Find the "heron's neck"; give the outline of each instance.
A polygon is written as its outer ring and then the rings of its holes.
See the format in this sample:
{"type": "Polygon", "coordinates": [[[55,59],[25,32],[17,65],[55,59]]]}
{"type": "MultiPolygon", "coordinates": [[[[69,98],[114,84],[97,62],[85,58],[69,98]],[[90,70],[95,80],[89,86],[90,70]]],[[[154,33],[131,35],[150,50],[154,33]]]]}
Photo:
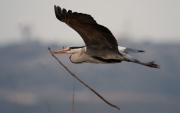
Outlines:
{"type": "Polygon", "coordinates": [[[83,62],[81,58],[81,56],[84,52],[84,48],[78,48],[80,49],[76,49],[74,55],[73,53],[70,57],[70,59],[72,63],[79,63],[83,62]]]}

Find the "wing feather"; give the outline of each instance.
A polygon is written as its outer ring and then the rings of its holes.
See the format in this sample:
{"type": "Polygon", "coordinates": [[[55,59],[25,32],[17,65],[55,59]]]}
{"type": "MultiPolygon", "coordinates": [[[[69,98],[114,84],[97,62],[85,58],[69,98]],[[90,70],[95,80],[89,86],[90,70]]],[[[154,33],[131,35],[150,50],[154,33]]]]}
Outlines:
{"type": "Polygon", "coordinates": [[[118,44],[115,38],[109,29],[97,23],[91,15],[81,13],[73,12],[70,10],[62,9],[58,6],[54,6],[56,18],[62,22],[66,22],[65,23],[72,28],[81,36],[85,43],[87,47],[87,53],[91,48],[96,49],[107,49],[117,53],[119,53],[118,48],[118,44]]]}

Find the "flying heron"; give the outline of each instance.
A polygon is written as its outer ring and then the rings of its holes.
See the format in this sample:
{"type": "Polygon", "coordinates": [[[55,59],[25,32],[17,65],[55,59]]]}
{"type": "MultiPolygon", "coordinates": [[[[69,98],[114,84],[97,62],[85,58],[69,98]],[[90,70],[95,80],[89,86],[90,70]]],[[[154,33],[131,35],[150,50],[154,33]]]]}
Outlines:
{"type": "Polygon", "coordinates": [[[72,63],[97,63],[102,64],[115,63],[119,63],[123,61],[131,62],[147,66],[154,68],[159,68],[159,66],[153,62],[142,62],[134,58],[127,53],[134,52],[132,53],[145,52],[142,50],[140,50],[129,48],[118,46],[118,44],[115,38],[109,29],[97,23],[91,15],[76,12],[72,12],[71,10],[62,9],[58,6],[54,6],[55,14],[57,19],[62,22],[66,23],[67,25],[73,29],[81,36],[84,41],[86,46],[80,46],[82,47],[75,46],[71,46],[67,48],[54,51],[52,52],[55,54],[60,54],[64,53],[68,54],[72,54],[69,58],[72,63]]]}

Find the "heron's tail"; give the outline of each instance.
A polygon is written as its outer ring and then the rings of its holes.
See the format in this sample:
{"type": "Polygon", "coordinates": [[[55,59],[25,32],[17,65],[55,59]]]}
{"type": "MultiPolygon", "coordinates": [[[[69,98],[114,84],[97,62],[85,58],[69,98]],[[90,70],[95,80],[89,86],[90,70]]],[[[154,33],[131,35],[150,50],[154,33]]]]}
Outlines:
{"type": "Polygon", "coordinates": [[[153,68],[159,68],[159,65],[155,64],[154,61],[150,62],[142,62],[125,53],[121,52],[121,53],[125,59],[125,61],[130,62],[131,62],[139,64],[153,68]]]}
{"type": "Polygon", "coordinates": [[[153,60],[152,62],[146,62],[148,63],[140,62],[136,62],[136,63],[147,66],[153,68],[159,68],[159,65],[155,64],[153,60]]]}

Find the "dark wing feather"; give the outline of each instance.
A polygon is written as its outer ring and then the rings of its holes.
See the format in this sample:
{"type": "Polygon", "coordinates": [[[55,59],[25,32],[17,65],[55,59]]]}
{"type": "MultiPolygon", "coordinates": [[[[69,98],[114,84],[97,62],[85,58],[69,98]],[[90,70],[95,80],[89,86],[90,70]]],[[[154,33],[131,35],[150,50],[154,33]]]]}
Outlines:
{"type": "Polygon", "coordinates": [[[80,13],[74,12],[73,12],[70,10],[66,11],[66,9],[62,9],[58,6],[54,6],[55,12],[55,14],[58,20],[62,21],[60,22],[65,22],[66,24],[72,28],[77,32],[79,33],[79,34],[83,39],[87,47],[87,52],[91,50],[89,49],[107,49],[117,53],[119,53],[118,49],[118,45],[116,40],[114,36],[113,35],[110,30],[103,26],[98,24],[93,18],[93,17],[87,14],[80,13]]]}

